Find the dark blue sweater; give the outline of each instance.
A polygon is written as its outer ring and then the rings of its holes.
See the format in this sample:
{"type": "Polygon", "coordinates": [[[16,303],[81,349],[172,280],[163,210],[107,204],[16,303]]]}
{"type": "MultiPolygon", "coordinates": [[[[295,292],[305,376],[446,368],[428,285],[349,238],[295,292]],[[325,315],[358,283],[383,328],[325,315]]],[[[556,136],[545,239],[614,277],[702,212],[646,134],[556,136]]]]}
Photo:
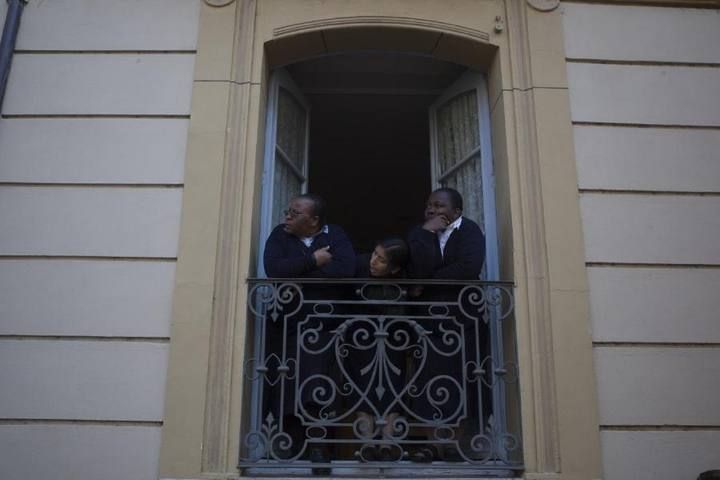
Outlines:
{"type": "Polygon", "coordinates": [[[309,248],[296,236],[285,232],[283,224],[274,228],[267,240],[264,253],[264,265],[267,276],[273,278],[296,278],[300,277],[323,278],[352,278],[355,270],[355,255],[350,240],[343,230],[337,225],[328,224],[328,233],[321,233],[315,237],[313,242],[309,248]],[[312,252],[326,246],[330,246],[329,251],[332,255],[332,261],[318,269],[312,252]]]}
{"type": "Polygon", "coordinates": [[[485,238],[478,224],[463,216],[461,226],[451,234],[445,246],[444,255],[441,254],[437,234],[423,229],[420,225],[411,230],[408,236],[408,243],[411,255],[410,268],[410,274],[413,278],[432,279],[467,280],[478,280],[480,275],[485,257],[485,238]]]}

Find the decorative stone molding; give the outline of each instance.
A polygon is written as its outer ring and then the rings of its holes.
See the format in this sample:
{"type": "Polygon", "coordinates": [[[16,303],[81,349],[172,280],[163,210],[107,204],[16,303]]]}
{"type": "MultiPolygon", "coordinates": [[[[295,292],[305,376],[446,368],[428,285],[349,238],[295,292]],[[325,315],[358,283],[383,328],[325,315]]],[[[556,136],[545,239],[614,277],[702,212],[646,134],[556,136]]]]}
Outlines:
{"type": "Polygon", "coordinates": [[[226,6],[230,4],[236,0],[204,0],[205,3],[211,6],[216,7],[221,7],[226,6]]]}
{"type": "Polygon", "coordinates": [[[239,0],[236,31],[241,33],[236,36],[234,66],[240,82],[244,83],[231,91],[229,111],[230,111],[221,199],[218,250],[216,261],[215,296],[211,327],[210,348],[202,455],[202,471],[209,474],[226,472],[234,470],[236,460],[229,451],[229,445],[233,443],[232,437],[237,437],[239,432],[230,430],[233,405],[232,398],[236,337],[245,333],[236,331],[237,318],[244,315],[244,311],[238,312],[238,304],[243,305],[244,300],[238,298],[242,262],[240,256],[243,225],[251,225],[247,212],[252,212],[252,208],[244,208],[243,197],[248,142],[251,90],[249,80],[254,40],[256,0],[239,0]]]}
{"type": "MultiPolygon", "coordinates": [[[[522,0],[507,0],[505,4],[511,68],[512,103],[516,122],[514,140],[519,163],[518,174],[521,207],[519,211],[521,230],[518,236],[523,241],[525,284],[518,292],[518,308],[525,303],[526,311],[518,317],[524,319],[525,325],[518,324],[518,331],[523,330],[526,336],[523,347],[533,360],[520,367],[530,369],[532,386],[528,392],[531,397],[523,401],[532,411],[523,410],[526,443],[525,448],[526,467],[531,473],[553,474],[560,471],[559,428],[556,395],[556,386],[550,304],[549,272],[541,181],[539,153],[530,61],[530,49],[527,25],[527,10],[522,0]]],[[[523,274],[517,271],[518,278],[523,274]]]]}
{"type": "MultiPolygon", "coordinates": [[[[523,477],[524,480],[562,480],[561,474],[557,473],[526,473],[523,477]]],[[[592,480],[597,480],[596,478],[592,480]]]]}
{"type": "Polygon", "coordinates": [[[488,33],[478,30],[454,24],[432,20],[407,17],[383,16],[349,16],[315,20],[293,24],[273,29],[273,35],[277,37],[319,30],[348,27],[367,26],[384,26],[407,27],[455,34],[466,37],[487,42],[490,37],[488,33]]]}
{"type": "MultiPolygon", "coordinates": [[[[202,437],[183,423],[183,409],[175,411],[172,433],[181,432],[181,451],[174,442],[170,448],[172,455],[185,454],[192,448],[192,466],[164,472],[164,479],[187,477],[220,480],[237,479],[236,461],[238,452],[241,398],[239,357],[244,339],[244,311],[246,298],[242,287],[253,245],[254,183],[258,179],[256,141],[258,134],[262,86],[252,82],[251,68],[262,68],[262,47],[254,43],[271,39],[255,37],[257,0],[203,0],[214,18],[232,23],[228,16],[216,14],[235,12],[234,52],[222,179],[214,286],[212,292],[203,294],[212,300],[212,320],[209,329],[208,362],[207,376],[200,376],[206,391],[189,414],[202,419],[202,437]],[[231,6],[221,11],[212,8],[231,6]]],[[[502,69],[503,118],[510,130],[502,132],[514,170],[509,173],[517,204],[513,204],[513,238],[518,255],[514,264],[517,280],[519,351],[522,358],[524,450],[528,480],[559,480],[566,477],[560,470],[560,418],[556,400],[556,383],[562,385],[562,371],[556,380],[555,365],[563,359],[561,352],[554,358],[547,242],[545,230],[535,103],[531,70],[528,18],[548,20],[560,12],[535,16],[532,10],[551,11],[557,7],[558,0],[506,0],[494,4],[502,15],[498,20],[494,7],[490,17],[474,22],[489,29],[501,52],[493,69],[502,69]]],[[[394,27],[400,29],[444,33],[488,45],[489,33],[464,26],[427,19],[387,16],[334,17],[280,26],[272,31],[273,37],[289,37],[296,34],[355,27],[394,27]]],[[[718,5],[720,0],[635,0],[635,3],[670,3],[718,5]]],[[[184,209],[188,216],[217,214],[195,208],[196,204],[184,209]]],[[[331,15],[323,2],[313,2],[316,15],[331,15]]],[[[196,380],[184,393],[194,396],[201,388],[196,380]]],[[[171,381],[176,384],[185,379],[180,375],[171,381]]],[[[616,3],[622,0],[601,0],[607,3],[616,3]]],[[[171,349],[179,347],[175,339],[171,349]]],[[[202,28],[215,27],[211,22],[202,28]]]]}
{"type": "Polygon", "coordinates": [[[539,11],[548,12],[556,9],[560,4],[560,0],[526,0],[528,4],[533,8],[539,11]]]}
{"type": "MultiPolygon", "coordinates": [[[[511,77],[508,82],[513,100],[513,111],[517,124],[513,133],[516,155],[521,164],[518,174],[521,202],[518,237],[523,242],[525,283],[519,292],[518,307],[524,309],[522,330],[528,335],[524,347],[530,361],[522,367],[531,371],[523,424],[530,427],[526,433],[526,464],[534,480],[553,480],[560,477],[560,449],[553,346],[548,265],[536,127],[531,75],[526,2],[538,10],[549,11],[557,7],[559,0],[506,0],[504,17],[496,20],[508,34],[511,77]]],[[[236,324],[245,300],[239,292],[241,272],[240,246],[243,241],[243,226],[251,223],[248,212],[252,212],[244,198],[242,185],[247,182],[249,132],[252,89],[256,87],[250,83],[250,67],[253,61],[256,0],[239,0],[236,32],[235,81],[245,84],[233,91],[225,162],[217,259],[215,300],[212,324],[202,462],[203,473],[220,475],[233,469],[234,439],[239,433],[228,429],[233,423],[233,376],[234,348],[244,326],[236,324]]],[[[460,36],[487,43],[491,35],[482,31],[450,23],[407,17],[381,16],[352,16],[313,20],[275,28],[272,33],[275,38],[320,30],[364,26],[392,26],[436,31],[460,36]]]]}
{"type": "Polygon", "coordinates": [[[686,8],[720,8],[720,0],[633,0],[630,2],[627,0],[583,0],[587,3],[606,4],[611,4],[626,5],[630,3],[637,5],[656,6],[681,7],[686,8]]]}
{"type": "Polygon", "coordinates": [[[494,31],[498,34],[502,33],[505,27],[504,26],[504,22],[503,17],[499,15],[495,17],[494,31]]]}

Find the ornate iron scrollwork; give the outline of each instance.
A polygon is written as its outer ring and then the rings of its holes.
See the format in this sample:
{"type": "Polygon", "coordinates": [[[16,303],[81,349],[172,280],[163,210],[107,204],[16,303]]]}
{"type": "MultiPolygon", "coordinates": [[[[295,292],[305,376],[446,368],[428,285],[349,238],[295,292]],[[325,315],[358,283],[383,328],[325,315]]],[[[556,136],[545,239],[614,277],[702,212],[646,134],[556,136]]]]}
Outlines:
{"type": "Polygon", "coordinates": [[[406,298],[412,282],[344,280],[288,280],[252,280],[249,287],[248,306],[257,336],[255,350],[244,366],[247,379],[252,383],[253,413],[243,434],[241,468],[290,468],[315,466],[309,452],[316,447],[330,453],[323,465],[339,468],[479,468],[490,471],[508,471],[522,468],[513,455],[519,448],[519,437],[508,430],[504,386],[517,381],[517,367],[502,357],[502,324],[513,315],[512,287],[508,284],[475,282],[424,282],[426,297],[406,298]]]}

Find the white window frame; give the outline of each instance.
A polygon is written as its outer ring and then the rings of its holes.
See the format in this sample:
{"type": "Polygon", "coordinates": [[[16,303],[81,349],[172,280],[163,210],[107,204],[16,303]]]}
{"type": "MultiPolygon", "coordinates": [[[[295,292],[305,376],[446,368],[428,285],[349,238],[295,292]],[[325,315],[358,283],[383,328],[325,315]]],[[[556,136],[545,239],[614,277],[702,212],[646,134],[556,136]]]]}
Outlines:
{"type": "Polygon", "coordinates": [[[258,277],[265,277],[263,261],[263,254],[266,240],[274,227],[272,219],[274,209],[283,208],[284,206],[274,205],[274,194],[275,166],[277,161],[284,161],[301,179],[301,193],[307,193],[308,184],[309,143],[310,121],[310,105],[287,71],[283,68],[276,68],[271,74],[268,93],[268,100],[266,112],[266,129],[264,150],[263,171],[261,186],[262,195],[261,202],[260,229],[260,241],[257,266],[258,277]],[[306,110],[305,135],[305,140],[301,171],[296,171],[297,167],[287,160],[287,156],[277,144],[278,110],[280,88],[286,89],[306,110]]]}
{"type": "MultiPolygon", "coordinates": [[[[485,261],[486,265],[485,280],[494,281],[499,280],[499,253],[497,235],[496,204],[495,199],[495,180],[493,164],[490,123],[490,115],[487,84],[485,76],[479,72],[468,71],[443,92],[431,106],[429,111],[431,156],[431,190],[442,187],[439,173],[438,132],[437,112],[439,108],[452,99],[463,93],[472,90],[476,91],[479,125],[480,150],[483,221],[482,228],[485,234],[486,250],[485,261]]],[[[470,156],[476,153],[476,148],[462,160],[454,165],[444,176],[448,174],[469,160],[470,156]]]]}

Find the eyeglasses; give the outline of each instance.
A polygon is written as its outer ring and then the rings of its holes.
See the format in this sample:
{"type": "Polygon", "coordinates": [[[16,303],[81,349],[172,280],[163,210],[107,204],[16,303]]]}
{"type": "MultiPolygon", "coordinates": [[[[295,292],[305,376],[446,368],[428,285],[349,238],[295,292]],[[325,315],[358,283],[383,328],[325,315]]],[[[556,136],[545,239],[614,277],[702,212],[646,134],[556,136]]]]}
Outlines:
{"type": "Polygon", "coordinates": [[[295,218],[301,215],[305,215],[305,212],[301,212],[294,209],[287,209],[283,211],[283,214],[292,218],[295,218]]]}

